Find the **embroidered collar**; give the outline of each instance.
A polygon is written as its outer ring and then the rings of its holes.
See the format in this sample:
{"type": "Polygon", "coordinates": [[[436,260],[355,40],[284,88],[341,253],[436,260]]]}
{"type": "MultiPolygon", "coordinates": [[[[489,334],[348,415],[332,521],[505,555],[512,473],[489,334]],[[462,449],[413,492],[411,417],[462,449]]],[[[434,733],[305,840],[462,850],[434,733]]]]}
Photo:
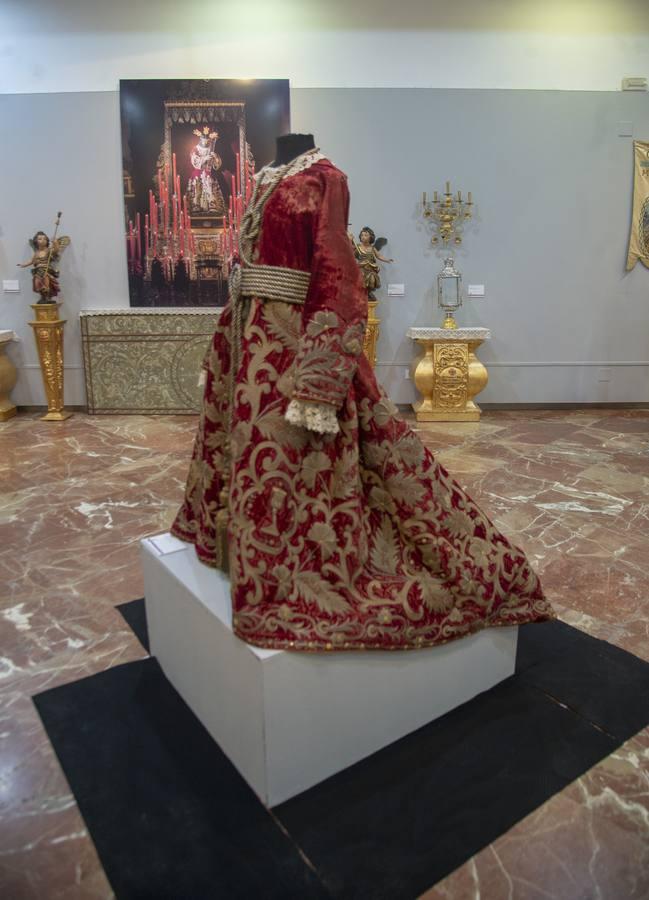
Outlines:
{"type": "Polygon", "coordinates": [[[326,158],[319,148],[315,147],[298,156],[287,164],[276,166],[268,165],[264,167],[257,173],[256,177],[262,185],[274,178],[281,180],[299,173],[303,172],[319,161],[326,158]]]}

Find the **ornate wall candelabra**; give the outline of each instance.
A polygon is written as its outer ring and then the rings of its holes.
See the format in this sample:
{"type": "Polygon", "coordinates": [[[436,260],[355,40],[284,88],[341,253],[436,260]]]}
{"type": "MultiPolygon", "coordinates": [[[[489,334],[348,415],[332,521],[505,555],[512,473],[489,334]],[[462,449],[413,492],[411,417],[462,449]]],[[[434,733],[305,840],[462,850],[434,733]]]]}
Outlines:
{"type": "MultiPolygon", "coordinates": [[[[431,223],[433,231],[430,243],[434,246],[441,243],[447,246],[451,241],[457,245],[461,244],[464,224],[472,215],[472,195],[469,191],[465,201],[462,197],[462,192],[458,190],[456,196],[450,191],[450,181],[447,181],[445,191],[440,199],[438,192],[434,192],[432,203],[428,201],[426,192],[423,193],[422,210],[425,220],[431,223]]],[[[461,275],[455,268],[453,256],[448,256],[444,261],[444,267],[437,277],[437,288],[438,306],[445,311],[444,329],[456,329],[457,325],[453,312],[462,305],[461,275]]]]}
{"type": "Polygon", "coordinates": [[[448,180],[441,200],[435,190],[432,202],[427,199],[427,195],[424,191],[422,205],[424,218],[432,221],[434,232],[430,241],[434,245],[440,241],[445,244],[449,243],[452,237],[454,243],[459,245],[462,241],[463,223],[472,216],[472,193],[468,192],[467,199],[463,200],[461,191],[458,190],[456,195],[452,194],[448,180]]]}

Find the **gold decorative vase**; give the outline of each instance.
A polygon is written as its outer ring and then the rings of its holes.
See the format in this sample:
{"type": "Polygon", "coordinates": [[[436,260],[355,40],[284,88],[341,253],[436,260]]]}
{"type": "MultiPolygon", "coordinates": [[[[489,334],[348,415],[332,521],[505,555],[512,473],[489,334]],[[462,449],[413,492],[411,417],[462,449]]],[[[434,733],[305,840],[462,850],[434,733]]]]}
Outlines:
{"type": "Polygon", "coordinates": [[[59,309],[62,303],[58,302],[30,304],[36,319],[29,323],[33,329],[38,352],[41,371],[49,411],[41,418],[46,421],[63,421],[73,414],[64,409],[64,366],[63,331],[66,320],[59,318],[59,309]]]}
{"type": "Polygon", "coordinates": [[[5,347],[14,337],[13,332],[9,331],[0,331],[0,422],[4,422],[16,415],[16,408],[10,399],[9,395],[16,383],[17,377],[16,369],[12,361],[4,352],[5,347]]]}
{"type": "Polygon", "coordinates": [[[376,365],[377,355],[377,348],[380,326],[380,320],[376,316],[376,308],[378,304],[378,300],[368,300],[368,317],[367,326],[364,339],[364,352],[373,369],[376,365]]]}

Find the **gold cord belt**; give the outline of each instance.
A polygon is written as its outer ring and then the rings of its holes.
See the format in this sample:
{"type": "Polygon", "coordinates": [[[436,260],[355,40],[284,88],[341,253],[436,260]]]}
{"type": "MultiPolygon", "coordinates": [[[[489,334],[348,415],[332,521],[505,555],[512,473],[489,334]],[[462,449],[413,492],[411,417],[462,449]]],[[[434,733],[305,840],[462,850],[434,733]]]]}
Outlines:
{"type": "Polygon", "coordinates": [[[310,279],[310,272],[281,267],[254,264],[246,267],[235,266],[232,271],[229,284],[231,302],[236,305],[240,298],[248,298],[255,297],[265,300],[275,300],[295,304],[301,304],[305,301],[308,291],[310,279]]]}

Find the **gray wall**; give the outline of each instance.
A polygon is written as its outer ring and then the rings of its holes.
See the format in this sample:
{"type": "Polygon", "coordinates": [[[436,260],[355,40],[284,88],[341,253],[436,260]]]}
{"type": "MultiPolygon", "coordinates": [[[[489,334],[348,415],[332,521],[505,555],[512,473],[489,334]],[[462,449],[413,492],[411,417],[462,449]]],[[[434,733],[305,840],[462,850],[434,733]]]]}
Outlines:
{"type": "Polygon", "coordinates": [[[61,263],[62,313],[67,320],[65,332],[65,396],[67,405],[85,404],[80,333],[78,314],[81,309],[129,306],[125,250],[119,113],[118,93],[0,95],[0,119],[4,124],[0,149],[0,279],[21,279],[21,294],[0,293],[0,327],[16,330],[22,342],[11,345],[9,353],[19,368],[18,384],[11,395],[15,403],[29,405],[45,403],[34,339],[27,321],[33,316],[29,304],[39,299],[32,293],[30,269],[17,269],[15,263],[29,260],[31,252],[27,240],[39,228],[51,235],[57,210],[63,211],[60,233],[70,235],[72,243],[66,250],[61,263]]]}
{"type": "MultiPolygon", "coordinates": [[[[460,324],[489,326],[494,337],[479,353],[489,370],[490,383],[481,396],[482,402],[637,402],[649,400],[649,271],[639,264],[631,274],[624,271],[632,191],[632,137],[619,135],[621,123],[630,123],[636,139],[649,139],[649,94],[403,89],[293,89],[292,120],[295,131],[313,131],[320,146],[348,174],[352,197],[351,220],[356,230],[365,223],[390,239],[385,252],[397,261],[383,270],[383,282],[405,282],[406,297],[382,299],[378,375],[398,403],[415,398],[412,384],[405,376],[414,351],[404,332],[411,325],[439,322],[432,291],[442,252],[432,249],[417,206],[423,191],[441,190],[447,177],[455,188],[473,192],[478,212],[456,257],[466,283],[485,283],[486,298],[467,301],[459,314],[460,324]]],[[[73,237],[62,272],[68,324],[66,351],[68,403],[83,402],[77,314],[80,309],[128,306],[121,214],[118,98],[116,93],[0,95],[0,115],[6,124],[0,149],[0,278],[21,278],[23,293],[2,295],[1,327],[15,328],[26,340],[10,352],[25,369],[13,396],[18,403],[42,402],[36,357],[26,320],[31,298],[28,272],[15,269],[14,262],[27,258],[26,236],[48,225],[58,207],[64,209],[64,231],[73,237]]]]}

